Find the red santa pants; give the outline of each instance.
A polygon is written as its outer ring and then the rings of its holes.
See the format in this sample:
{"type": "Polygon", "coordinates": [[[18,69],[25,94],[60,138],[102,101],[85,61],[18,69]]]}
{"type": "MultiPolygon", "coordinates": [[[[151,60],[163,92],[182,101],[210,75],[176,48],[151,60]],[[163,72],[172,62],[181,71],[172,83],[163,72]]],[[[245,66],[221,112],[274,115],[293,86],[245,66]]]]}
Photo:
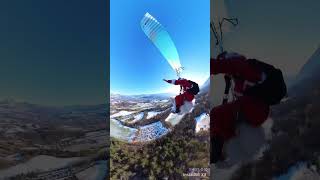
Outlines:
{"type": "Polygon", "coordinates": [[[190,101],[190,102],[194,99],[194,95],[188,92],[183,92],[185,93],[176,96],[175,98],[176,108],[178,109],[183,105],[185,100],[190,101]]]}
{"type": "Polygon", "coordinates": [[[236,135],[236,126],[238,115],[242,115],[247,123],[255,127],[259,126],[267,119],[269,112],[269,106],[264,103],[260,100],[256,98],[247,96],[242,96],[235,101],[215,107],[211,110],[210,115],[210,132],[211,136],[218,136],[226,140],[231,138],[236,135]]]}

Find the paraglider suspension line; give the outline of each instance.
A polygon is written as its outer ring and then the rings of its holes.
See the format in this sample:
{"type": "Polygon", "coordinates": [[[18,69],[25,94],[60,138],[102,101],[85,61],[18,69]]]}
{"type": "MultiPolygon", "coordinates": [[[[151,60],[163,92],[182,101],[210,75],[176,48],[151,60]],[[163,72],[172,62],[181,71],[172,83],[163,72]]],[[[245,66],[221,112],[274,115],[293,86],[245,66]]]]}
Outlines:
{"type": "Polygon", "coordinates": [[[214,36],[216,40],[216,45],[219,45],[220,49],[220,53],[222,53],[224,51],[222,41],[223,43],[223,33],[222,29],[224,22],[228,22],[232,24],[233,26],[237,26],[238,24],[238,19],[236,18],[224,18],[218,23],[219,25],[219,29],[220,35],[218,35],[218,33],[217,29],[214,24],[214,22],[210,22],[210,27],[212,31],[214,34],[214,36]]]}
{"type": "Polygon", "coordinates": [[[180,68],[176,68],[175,70],[178,78],[180,78],[182,70],[184,70],[184,67],[178,67],[180,68]]]}
{"type": "MultiPolygon", "coordinates": [[[[228,22],[232,24],[233,26],[237,26],[238,24],[238,19],[236,18],[224,18],[217,24],[219,24],[220,38],[219,37],[217,29],[214,24],[214,22],[210,22],[210,27],[212,31],[214,34],[216,41],[216,45],[219,46],[220,50],[219,54],[224,52],[223,45],[223,33],[222,29],[223,25],[224,22],[228,22]]],[[[223,100],[222,104],[224,104],[228,102],[228,96],[231,85],[231,77],[230,77],[227,75],[224,76],[226,86],[225,87],[223,100]]]]}

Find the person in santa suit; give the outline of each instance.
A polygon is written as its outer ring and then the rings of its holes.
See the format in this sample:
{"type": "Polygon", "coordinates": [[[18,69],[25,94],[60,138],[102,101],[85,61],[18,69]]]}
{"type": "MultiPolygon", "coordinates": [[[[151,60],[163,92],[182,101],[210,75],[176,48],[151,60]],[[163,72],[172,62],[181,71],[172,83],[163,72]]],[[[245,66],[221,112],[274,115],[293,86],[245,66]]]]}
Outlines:
{"type": "Polygon", "coordinates": [[[249,88],[254,86],[259,83],[263,82],[266,78],[266,74],[248,62],[245,56],[235,53],[225,53],[220,54],[216,59],[211,59],[210,66],[210,75],[224,74],[231,78],[234,84],[232,92],[234,97],[233,101],[222,104],[213,108],[210,113],[211,120],[210,123],[211,147],[211,163],[215,163],[219,161],[223,161],[225,159],[223,149],[224,143],[236,135],[236,129],[237,125],[240,121],[244,121],[255,127],[259,126],[265,122],[269,114],[269,105],[259,98],[245,94],[245,91],[249,88]]]}
{"type": "Polygon", "coordinates": [[[186,79],[180,78],[176,80],[170,80],[162,79],[166,82],[172,84],[181,86],[180,87],[180,94],[175,97],[174,100],[173,110],[171,110],[175,113],[179,113],[180,112],[180,108],[184,103],[184,101],[187,101],[192,102],[197,92],[193,91],[198,87],[195,86],[199,86],[194,82],[186,79]]]}

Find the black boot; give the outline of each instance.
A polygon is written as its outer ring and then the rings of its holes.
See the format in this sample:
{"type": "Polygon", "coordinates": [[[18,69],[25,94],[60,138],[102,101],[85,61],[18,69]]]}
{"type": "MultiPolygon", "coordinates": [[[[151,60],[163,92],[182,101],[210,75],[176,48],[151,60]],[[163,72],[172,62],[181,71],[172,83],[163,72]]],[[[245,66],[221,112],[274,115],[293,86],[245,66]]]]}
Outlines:
{"type": "Polygon", "coordinates": [[[217,161],[222,161],[224,160],[223,153],[222,151],[224,142],[223,139],[217,136],[215,136],[211,138],[211,151],[210,160],[210,164],[215,163],[219,162],[217,161]]]}

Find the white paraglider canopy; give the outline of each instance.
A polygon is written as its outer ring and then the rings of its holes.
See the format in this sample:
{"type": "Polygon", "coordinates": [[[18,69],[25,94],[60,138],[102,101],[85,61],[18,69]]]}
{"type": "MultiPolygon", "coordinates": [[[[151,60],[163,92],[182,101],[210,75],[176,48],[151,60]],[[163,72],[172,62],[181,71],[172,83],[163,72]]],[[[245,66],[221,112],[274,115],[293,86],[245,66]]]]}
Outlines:
{"type": "Polygon", "coordinates": [[[165,29],[153,16],[148,13],[146,13],[142,19],[140,23],[141,27],[143,31],[146,35],[153,43],[158,49],[171,66],[176,72],[179,77],[181,72],[183,68],[182,68],[177,50],[175,45],[169,34],[165,29]]]}

